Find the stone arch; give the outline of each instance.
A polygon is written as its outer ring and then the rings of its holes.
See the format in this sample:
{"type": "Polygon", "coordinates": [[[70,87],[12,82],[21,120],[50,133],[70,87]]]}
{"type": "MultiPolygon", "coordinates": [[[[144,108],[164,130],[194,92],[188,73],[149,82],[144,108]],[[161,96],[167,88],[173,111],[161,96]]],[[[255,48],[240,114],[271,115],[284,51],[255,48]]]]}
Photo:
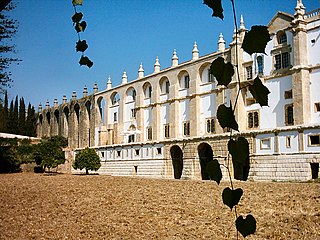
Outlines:
{"type": "Polygon", "coordinates": [[[98,121],[99,124],[104,122],[104,118],[105,106],[105,101],[103,97],[101,95],[97,100],[97,105],[98,109],[97,109],[99,114],[97,115],[101,118],[98,121]]]}
{"type": "Polygon", "coordinates": [[[207,143],[203,142],[204,143],[199,144],[198,148],[199,162],[200,162],[201,174],[202,180],[210,180],[210,178],[208,174],[206,169],[207,165],[208,162],[213,159],[213,151],[211,146],[207,143]]]}
{"type": "Polygon", "coordinates": [[[51,120],[51,115],[49,111],[46,113],[46,118],[48,125],[49,126],[50,126],[51,120]]]}
{"type": "Polygon", "coordinates": [[[91,115],[91,108],[92,104],[91,106],[91,101],[89,100],[85,102],[85,105],[87,113],[88,118],[90,121],[91,115]]]}
{"type": "Polygon", "coordinates": [[[151,98],[152,92],[152,87],[150,83],[151,82],[148,82],[144,83],[142,87],[145,99],[146,98],[151,98]]]}
{"type": "Polygon", "coordinates": [[[74,110],[76,115],[77,122],[79,125],[80,115],[80,106],[77,102],[74,106],[74,110]]]}
{"type": "Polygon", "coordinates": [[[134,87],[129,87],[126,92],[126,102],[131,102],[136,101],[136,91],[134,87]]]}
{"type": "Polygon", "coordinates": [[[57,109],[54,111],[54,115],[53,130],[53,134],[55,135],[59,135],[59,130],[60,114],[59,109],[57,109]]]}
{"type": "Polygon", "coordinates": [[[111,105],[114,106],[119,104],[120,100],[120,96],[118,92],[113,92],[110,97],[111,105]]]}
{"type": "Polygon", "coordinates": [[[42,127],[43,121],[43,115],[41,113],[39,116],[39,122],[42,127]]]}
{"type": "Polygon", "coordinates": [[[63,126],[62,135],[67,138],[68,138],[69,124],[69,111],[70,113],[68,106],[65,106],[63,109],[63,126]]]}
{"type": "Polygon", "coordinates": [[[206,62],[202,64],[199,69],[199,73],[201,80],[202,83],[206,83],[213,82],[214,78],[214,76],[210,74],[210,68],[211,64],[210,62],[206,62]]]}
{"type": "Polygon", "coordinates": [[[57,108],[54,112],[55,120],[58,125],[59,123],[59,114],[60,116],[59,111],[57,108]]]}
{"type": "Polygon", "coordinates": [[[177,145],[175,145],[170,148],[170,154],[171,156],[174,173],[174,178],[176,179],[180,179],[182,175],[183,167],[183,154],[182,149],[177,145]]]}
{"type": "Polygon", "coordinates": [[[170,81],[169,80],[166,76],[164,76],[160,78],[159,83],[160,93],[163,94],[169,94],[170,81]]]}
{"type": "Polygon", "coordinates": [[[185,89],[189,88],[190,82],[190,75],[187,70],[181,70],[178,75],[179,88],[181,89],[185,89]]]}

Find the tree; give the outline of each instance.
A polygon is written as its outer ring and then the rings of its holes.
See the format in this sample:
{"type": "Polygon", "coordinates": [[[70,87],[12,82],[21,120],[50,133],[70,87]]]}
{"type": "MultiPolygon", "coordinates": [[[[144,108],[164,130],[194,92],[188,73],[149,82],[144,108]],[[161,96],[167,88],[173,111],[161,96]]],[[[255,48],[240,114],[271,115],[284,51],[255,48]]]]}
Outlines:
{"type": "Polygon", "coordinates": [[[20,98],[19,110],[18,125],[18,134],[23,135],[25,135],[26,129],[25,130],[26,124],[26,111],[25,107],[24,98],[22,98],[24,97],[20,98]]]}
{"type": "Polygon", "coordinates": [[[97,171],[101,166],[100,159],[95,150],[94,149],[90,149],[87,147],[79,152],[76,156],[73,166],[74,169],[80,169],[80,170],[84,169],[86,170],[86,174],[89,174],[89,170],[92,170],[97,171]]]}
{"type": "Polygon", "coordinates": [[[2,3],[3,2],[9,2],[7,1],[1,1],[1,5],[0,8],[5,7],[3,11],[0,12],[0,69],[0,92],[3,93],[6,87],[10,87],[10,83],[12,82],[11,73],[8,69],[11,63],[16,62],[17,64],[20,60],[12,57],[12,53],[15,53],[15,46],[10,42],[17,31],[18,23],[16,20],[10,18],[7,13],[12,10],[16,7],[13,3],[6,5],[8,3],[2,3]]]}
{"type": "Polygon", "coordinates": [[[30,102],[28,105],[26,121],[25,126],[25,135],[28,136],[35,137],[36,135],[36,116],[34,106],[31,106],[30,102]]]}

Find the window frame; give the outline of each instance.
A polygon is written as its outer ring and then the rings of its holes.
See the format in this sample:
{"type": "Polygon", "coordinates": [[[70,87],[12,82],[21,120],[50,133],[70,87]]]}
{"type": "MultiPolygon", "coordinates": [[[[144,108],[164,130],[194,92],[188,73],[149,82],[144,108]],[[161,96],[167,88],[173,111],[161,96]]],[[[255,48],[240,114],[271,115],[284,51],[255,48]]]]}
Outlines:
{"type": "Polygon", "coordinates": [[[164,131],[164,138],[166,139],[170,138],[170,124],[165,124],[163,125],[164,131]]]}
{"type": "Polygon", "coordinates": [[[285,124],[286,126],[290,126],[294,125],[294,110],[292,102],[291,104],[286,104],[285,107],[285,124]],[[292,116],[291,118],[288,111],[289,107],[290,108],[292,108],[292,116]],[[290,117],[290,119],[288,118],[290,117]]]}
{"type": "Polygon", "coordinates": [[[187,137],[190,136],[190,121],[184,121],[182,125],[183,129],[182,133],[184,134],[182,135],[187,137]]]}
{"type": "Polygon", "coordinates": [[[259,110],[253,110],[251,111],[247,111],[247,129],[259,129],[260,127],[260,114],[259,110]]]}

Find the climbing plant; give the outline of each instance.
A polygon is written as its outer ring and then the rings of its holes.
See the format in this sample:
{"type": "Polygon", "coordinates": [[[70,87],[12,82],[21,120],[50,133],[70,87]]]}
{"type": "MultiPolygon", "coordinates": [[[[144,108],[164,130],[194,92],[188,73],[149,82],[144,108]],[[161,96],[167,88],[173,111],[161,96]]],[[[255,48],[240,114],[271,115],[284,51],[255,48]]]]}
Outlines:
{"type": "Polygon", "coordinates": [[[78,39],[78,41],[76,43],[76,50],[77,52],[81,52],[81,57],[79,62],[80,66],[85,65],[90,68],[93,66],[93,62],[86,56],[84,54],[88,47],[86,40],[81,40],[80,33],[85,31],[87,25],[86,21],[82,20],[83,18],[83,14],[82,12],[78,12],[77,9],[78,6],[82,6],[83,2],[83,0],[72,0],[72,2],[74,9],[74,14],[72,17],[73,24],[77,33],[78,39]]]}
{"type": "MultiPolygon", "coordinates": [[[[229,62],[225,63],[225,58],[219,57],[212,62],[210,68],[210,73],[214,75],[218,83],[217,85],[224,85],[227,89],[233,77],[236,72],[237,86],[237,95],[234,104],[230,103],[229,107],[223,104],[218,107],[217,114],[218,121],[221,127],[229,129],[228,154],[226,157],[226,165],[221,165],[216,158],[212,160],[207,164],[207,171],[211,179],[215,181],[219,184],[222,178],[221,166],[225,167],[227,171],[230,183],[230,187],[226,187],[222,193],[222,199],[224,204],[234,211],[236,220],[235,222],[237,233],[237,240],[239,237],[239,232],[244,237],[255,233],[256,229],[256,219],[250,214],[245,217],[237,214],[237,206],[244,192],[241,188],[235,188],[231,175],[230,166],[230,157],[232,160],[234,179],[245,181],[248,179],[250,166],[249,153],[249,144],[245,137],[234,137],[233,130],[239,132],[239,128],[234,114],[239,96],[242,88],[248,88],[252,95],[260,106],[268,106],[268,95],[270,92],[258,76],[254,79],[253,83],[243,84],[240,79],[238,53],[238,28],[235,4],[235,0],[231,0],[234,23],[236,37],[235,38],[236,58],[235,65],[229,62]]],[[[253,26],[250,31],[246,32],[241,46],[244,51],[249,54],[258,53],[265,53],[265,49],[267,44],[270,39],[270,35],[266,26],[253,26]]],[[[212,17],[219,17],[222,21],[224,17],[223,12],[222,0],[204,0],[204,3],[213,10],[212,17]]]]}

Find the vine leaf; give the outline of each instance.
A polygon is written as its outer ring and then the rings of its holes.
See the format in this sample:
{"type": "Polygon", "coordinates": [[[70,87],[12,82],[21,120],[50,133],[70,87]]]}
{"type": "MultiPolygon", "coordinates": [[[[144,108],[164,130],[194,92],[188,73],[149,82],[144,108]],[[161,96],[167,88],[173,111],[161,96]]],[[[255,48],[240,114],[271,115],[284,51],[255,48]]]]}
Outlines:
{"type": "Polygon", "coordinates": [[[84,32],[84,30],[85,30],[87,25],[86,22],[87,21],[83,21],[80,23],[76,23],[75,28],[75,30],[79,33],[80,32],[84,32]]]}
{"type": "Polygon", "coordinates": [[[79,40],[76,44],[76,51],[79,52],[84,52],[88,47],[87,42],[86,44],[86,40],[79,40]]]}
{"type": "Polygon", "coordinates": [[[234,70],[233,66],[230,62],[226,63],[224,62],[224,58],[220,57],[219,57],[213,61],[210,68],[210,73],[214,75],[218,82],[218,85],[223,85],[227,87],[228,85],[231,81],[232,77],[234,74],[234,70]]]}
{"type": "Polygon", "coordinates": [[[243,216],[239,216],[236,220],[236,226],[237,230],[241,233],[244,238],[249,235],[252,234],[254,234],[256,230],[256,219],[250,214],[245,217],[247,218],[243,218],[243,216]]]}
{"type": "Polygon", "coordinates": [[[234,178],[238,180],[241,180],[246,181],[248,177],[249,173],[250,166],[249,159],[249,144],[247,140],[243,137],[239,137],[238,140],[236,140],[230,139],[228,143],[228,150],[231,155],[232,155],[232,159],[234,171],[234,178]]]}
{"type": "Polygon", "coordinates": [[[264,85],[263,84],[259,77],[256,77],[254,80],[254,84],[249,86],[249,91],[250,91],[252,95],[260,105],[261,107],[264,106],[268,106],[268,94],[270,94],[270,92],[268,88],[264,85]]]}
{"type": "Polygon", "coordinates": [[[221,0],[204,0],[204,2],[203,3],[207,5],[207,6],[213,10],[212,18],[213,17],[218,17],[222,19],[222,21],[224,17],[223,14],[223,10],[221,0]]]}
{"type": "Polygon", "coordinates": [[[93,63],[88,57],[84,56],[81,56],[81,58],[79,62],[79,63],[81,66],[84,65],[88,66],[90,69],[93,65],[93,63]]]}
{"type": "Polygon", "coordinates": [[[224,189],[222,194],[223,202],[226,205],[232,210],[232,208],[238,204],[240,200],[242,195],[243,195],[243,190],[240,188],[238,188],[234,190],[232,190],[228,187],[224,189]]]}
{"type": "Polygon", "coordinates": [[[267,26],[252,26],[251,30],[245,34],[244,41],[243,39],[242,47],[244,51],[251,55],[253,53],[265,53],[265,49],[268,42],[271,40],[269,32],[267,26]]]}
{"type": "Polygon", "coordinates": [[[220,165],[217,159],[212,159],[214,160],[211,160],[207,163],[206,170],[211,180],[214,180],[219,185],[222,178],[222,172],[220,166],[220,165]]]}
{"type": "Polygon", "coordinates": [[[83,3],[83,0],[72,0],[72,2],[73,6],[80,5],[84,4],[83,3]]]}
{"type": "Polygon", "coordinates": [[[228,107],[223,104],[219,106],[217,112],[217,116],[220,126],[223,128],[228,127],[226,128],[231,128],[237,131],[239,131],[238,126],[238,124],[235,119],[234,112],[233,113],[231,102],[230,103],[230,107],[228,107]]]}
{"type": "Polygon", "coordinates": [[[83,15],[80,11],[79,14],[77,11],[72,17],[73,24],[74,23],[79,23],[83,17],[83,15]]]}

